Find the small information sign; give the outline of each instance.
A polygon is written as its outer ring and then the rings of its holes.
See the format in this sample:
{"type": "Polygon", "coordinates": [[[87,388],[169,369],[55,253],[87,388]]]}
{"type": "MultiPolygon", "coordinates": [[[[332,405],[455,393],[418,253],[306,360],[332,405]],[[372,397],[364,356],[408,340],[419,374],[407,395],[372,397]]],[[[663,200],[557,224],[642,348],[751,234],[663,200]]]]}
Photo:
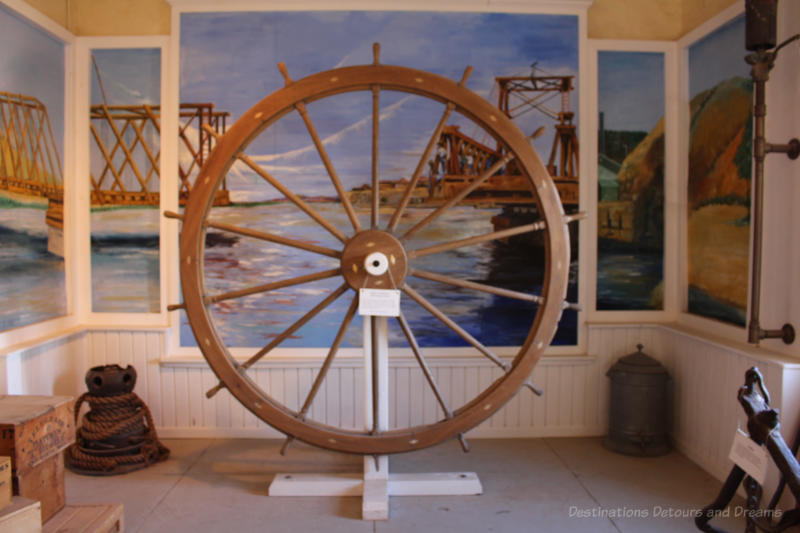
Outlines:
{"type": "Polygon", "coordinates": [[[760,446],[753,441],[743,432],[737,428],[729,456],[732,461],[763,486],[766,479],[768,463],[768,458],[767,453],[762,446],[760,446]]]}
{"type": "Polygon", "coordinates": [[[358,311],[360,315],[369,316],[376,316],[397,317],[400,313],[400,290],[374,289],[367,289],[363,288],[359,290],[359,307],[358,311]]]}

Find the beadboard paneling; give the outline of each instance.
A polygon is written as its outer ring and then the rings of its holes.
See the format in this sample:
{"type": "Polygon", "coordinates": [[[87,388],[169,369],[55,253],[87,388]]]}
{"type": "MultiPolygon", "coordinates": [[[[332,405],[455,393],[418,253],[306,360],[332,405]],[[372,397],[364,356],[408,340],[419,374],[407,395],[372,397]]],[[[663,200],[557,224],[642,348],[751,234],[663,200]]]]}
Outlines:
{"type": "MultiPolygon", "coordinates": [[[[661,332],[658,327],[621,325],[590,328],[589,356],[543,358],[532,374],[532,382],[546,392],[541,398],[524,388],[502,409],[469,434],[476,437],[570,436],[604,434],[607,426],[608,388],[605,372],[615,359],[634,350],[640,341],[654,354],[661,349],[661,332]]],[[[162,332],[97,330],[88,333],[88,366],[116,363],[122,365],[133,364],[138,372],[137,393],[149,404],[161,435],[177,437],[202,436],[280,436],[246,410],[225,390],[208,400],[204,393],[218,382],[204,362],[165,363],[165,340],[162,332]]],[[[354,429],[363,427],[362,385],[363,377],[359,359],[343,359],[333,364],[309,411],[309,418],[322,423],[354,429]]],[[[444,415],[421,371],[411,359],[393,360],[390,364],[389,386],[390,402],[390,428],[432,423],[444,415]]],[[[500,376],[500,370],[484,358],[430,358],[432,371],[450,410],[459,407],[500,376]]],[[[312,365],[298,365],[288,362],[252,367],[249,375],[260,387],[276,399],[296,410],[304,401],[318,370],[312,365]]]]}
{"type": "Polygon", "coordinates": [[[4,354],[0,358],[0,394],[55,395],[76,396],[85,390],[83,383],[86,365],[86,332],[77,332],[50,340],[32,347],[4,354]]]}
{"type": "MultiPolygon", "coordinates": [[[[759,365],[772,394],[772,405],[781,410],[785,437],[791,441],[800,422],[800,365],[785,358],[767,356],[757,349],[711,340],[678,327],[650,324],[596,324],[588,326],[588,356],[542,358],[530,380],[546,392],[542,398],[523,388],[505,407],[468,434],[474,437],[585,436],[606,434],[609,396],[607,370],[619,357],[632,353],[641,342],[645,352],[662,361],[671,374],[673,441],[679,450],[719,479],[724,479],[732,465],[727,457],[735,427],[744,427],[744,416],[735,396],[749,367],[759,365]]],[[[276,437],[281,436],[244,409],[225,389],[209,400],[204,393],[218,382],[204,361],[171,362],[167,357],[165,332],[144,330],[92,330],[71,335],[0,357],[0,392],[23,394],[81,394],[85,389],[82,380],[88,367],[106,364],[134,365],[138,373],[136,391],[150,407],[160,435],[167,437],[276,437]]],[[[310,409],[309,417],[320,422],[355,429],[363,427],[363,374],[359,359],[344,358],[335,362],[310,409]]],[[[389,378],[390,428],[435,422],[443,414],[414,359],[392,358],[389,378]]],[[[499,376],[499,369],[483,358],[430,358],[433,373],[451,410],[472,399],[477,392],[499,376]]],[[[254,366],[248,375],[272,396],[295,410],[302,404],[317,373],[316,365],[286,361],[254,366]]]]}
{"type": "MultiPolygon", "coordinates": [[[[665,331],[664,361],[673,379],[673,441],[678,449],[718,479],[726,479],[733,463],[727,458],[737,426],[746,432],[746,415],[737,400],[737,391],[743,384],[746,371],[756,365],[763,375],[771,396],[771,405],[778,408],[783,419],[791,421],[789,427],[795,427],[798,410],[795,403],[784,403],[783,391],[788,381],[792,381],[791,388],[797,390],[795,363],[787,363],[758,356],[755,349],[746,351],[737,349],[678,330],[670,329],[665,331]]],[[[773,466],[768,476],[767,487],[774,487],[777,481],[777,470],[773,466]]],[[[786,433],[784,428],[783,435],[790,444],[795,433],[786,433]]]]}

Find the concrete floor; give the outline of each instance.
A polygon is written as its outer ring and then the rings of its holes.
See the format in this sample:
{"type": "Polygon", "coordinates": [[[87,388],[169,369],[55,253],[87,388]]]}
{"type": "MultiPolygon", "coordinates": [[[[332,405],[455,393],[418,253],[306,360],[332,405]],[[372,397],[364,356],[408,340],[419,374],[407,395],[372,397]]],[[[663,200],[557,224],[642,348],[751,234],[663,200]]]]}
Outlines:
{"type": "MultiPolygon", "coordinates": [[[[88,477],[66,472],[67,504],[123,502],[128,533],[271,532],[460,532],[673,532],[696,531],[691,514],[714,500],[722,485],[676,451],[659,458],[634,458],[608,452],[597,438],[549,438],[537,439],[471,440],[472,451],[465,455],[455,441],[434,448],[390,458],[390,472],[475,471],[485,490],[480,496],[391,497],[389,522],[361,521],[361,499],[356,497],[267,497],[267,487],[276,472],[359,472],[362,458],[322,451],[295,442],[286,457],[279,456],[280,440],[163,440],[171,450],[170,460],[137,472],[111,477],[88,477]]],[[[728,517],[718,517],[713,523],[730,531],[743,531],[744,523],[733,508],[728,517]]]]}

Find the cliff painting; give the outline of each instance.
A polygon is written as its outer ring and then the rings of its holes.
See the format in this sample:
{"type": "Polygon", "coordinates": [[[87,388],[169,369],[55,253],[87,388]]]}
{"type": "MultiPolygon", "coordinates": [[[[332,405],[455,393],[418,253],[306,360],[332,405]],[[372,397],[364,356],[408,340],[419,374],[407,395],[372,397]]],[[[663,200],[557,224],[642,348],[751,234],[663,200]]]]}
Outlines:
{"type": "Polygon", "coordinates": [[[749,269],[749,249],[750,183],[752,163],[752,83],[747,76],[748,68],[744,61],[744,17],[738,17],[715,31],[690,48],[690,112],[688,190],[688,312],[739,325],[745,326],[749,269]]]}
{"type": "Polygon", "coordinates": [[[616,51],[603,51],[598,54],[598,104],[600,115],[598,138],[598,253],[597,310],[657,310],[663,308],[664,147],[664,56],[660,53],[616,51]]]}
{"type": "Polygon", "coordinates": [[[689,215],[688,231],[689,273],[689,311],[741,325],[745,325],[748,284],[749,216],[752,142],[752,81],[736,76],[695,96],[691,102],[691,118],[688,193],[689,215]]]}

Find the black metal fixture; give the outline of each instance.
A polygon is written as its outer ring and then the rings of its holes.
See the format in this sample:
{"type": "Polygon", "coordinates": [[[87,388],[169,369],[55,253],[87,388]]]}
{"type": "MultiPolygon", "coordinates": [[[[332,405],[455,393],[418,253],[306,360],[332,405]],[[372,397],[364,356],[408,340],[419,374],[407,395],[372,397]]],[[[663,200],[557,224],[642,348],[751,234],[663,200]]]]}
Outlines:
{"type": "Polygon", "coordinates": [[[759,320],[762,240],[761,236],[762,229],[764,158],[769,153],[784,153],[793,160],[800,156],[800,140],[793,138],[786,144],[772,144],[767,142],[764,135],[766,110],[765,99],[765,86],[778,53],[783,47],[800,38],[800,34],[795,35],[776,46],[777,0],[746,0],[746,49],[753,52],[745,57],[746,62],[751,65],[751,77],[754,83],[755,100],[754,105],[754,149],[753,208],[751,219],[753,226],[753,255],[751,273],[751,281],[750,320],[748,328],[748,342],[755,344],[766,338],[781,338],[785,344],[791,344],[795,338],[795,328],[790,324],[786,324],[780,329],[762,329],[759,320]]]}

